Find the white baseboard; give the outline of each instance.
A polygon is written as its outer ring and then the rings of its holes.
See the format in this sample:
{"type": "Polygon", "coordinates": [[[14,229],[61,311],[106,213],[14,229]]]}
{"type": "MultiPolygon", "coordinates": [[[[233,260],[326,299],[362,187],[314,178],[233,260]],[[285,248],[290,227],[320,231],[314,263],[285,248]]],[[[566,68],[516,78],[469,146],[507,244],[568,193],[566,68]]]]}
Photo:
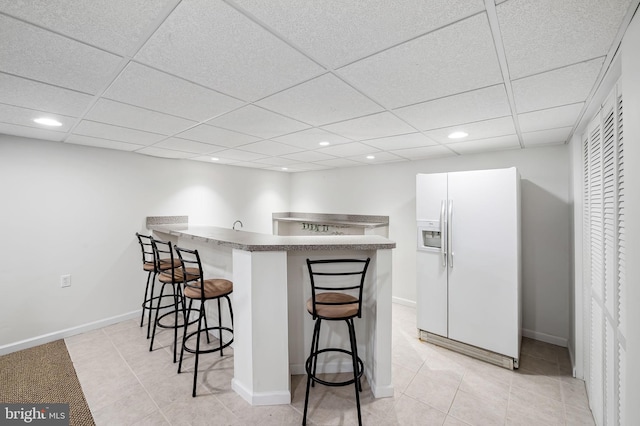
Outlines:
{"type": "Polygon", "coordinates": [[[392,303],[394,303],[410,307],[415,308],[416,308],[416,302],[411,300],[401,298],[397,297],[393,296],[395,297],[392,297],[392,303]]]}
{"type": "Polygon", "coordinates": [[[568,347],[568,339],[564,338],[530,330],[522,328],[522,335],[529,338],[552,344],[563,347],[568,347]]]}
{"type": "Polygon", "coordinates": [[[1,346],[0,347],[0,355],[3,355],[47,343],[100,328],[130,319],[139,318],[141,314],[141,310],[131,312],[108,318],[66,329],[31,338],[1,346]]]}
{"type": "Polygon", "coordinates": [[[234,378],[232,381],[232,389],[242,397],[246,401],[252,405],[286,405],[291,403],[291,392],[287,390],[288,391],[261,392],[253,392],[247,389],[238,381],[234,378]]]}

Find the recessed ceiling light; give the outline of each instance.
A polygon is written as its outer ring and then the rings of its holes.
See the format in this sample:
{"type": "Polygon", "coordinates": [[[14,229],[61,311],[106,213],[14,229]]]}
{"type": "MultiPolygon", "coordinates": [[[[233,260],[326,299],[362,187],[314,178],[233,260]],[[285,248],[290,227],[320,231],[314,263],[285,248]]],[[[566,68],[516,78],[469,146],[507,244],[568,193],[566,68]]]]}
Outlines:
{"type": "Polygon", "coordinates": [[[289,169],[287,167],[283,167],[282,166],[281,170],[285,171],[289,169]]]}
{"type": "Polygon", "coordinates": [[[370,160],[375,159],[375,156],[373,155],[368,155],[366,158],[370,160]]]}
{"type": "Polygon", "coordinates": [[[457,131],[448,135],[448,138],[453,139],[459,139],[468,136],[468,133],[467,133],[463,131],[457,131]]]}
{"type": "Polygon", "coordinates": [[[320,144],[318,145],[325,146],[330,145],[330,142],[326,141],[322,141],[318,143],[320,144]]]}
{"type": "Polygon", "coordinates": [[[215,157],[211,157],[211,161],[219,161],[219,158],[215,157]]]}
{"type": "Polygon", "coordinates": [[[39,118],[32,120],[35,122],[39,124],[50,126],[54,126],[57,127],[62,126],[62,123],[54,119],[48,118],[39,118]]]}

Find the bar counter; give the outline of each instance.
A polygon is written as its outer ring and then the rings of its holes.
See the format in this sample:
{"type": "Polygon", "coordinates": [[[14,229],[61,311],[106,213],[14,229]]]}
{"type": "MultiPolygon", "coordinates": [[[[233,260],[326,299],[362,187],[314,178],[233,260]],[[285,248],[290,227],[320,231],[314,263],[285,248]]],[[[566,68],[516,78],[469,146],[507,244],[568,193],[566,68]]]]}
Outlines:
{"type": "MultiPolygon", "coordinates": [[[[347,258],[371,258],[364,288],[362,318],[355,320],[359,354],[365,365],[365,374],[375,398],[393,396],[391,372],[391,295],[392,281],[391,252],[396,243],[378,235],[307,236],[282,236],[185,223],[148,223],[146,227],[165,240],[170,240],[178,246],[200,250],[206,277],[218,277],[230,279],[234,284],[232,299],[234,314],[234,376],[231,388],[252,405],[268,405],[287,404],[291,402],[290,375],[305,374],[304,363],[310,347],[313,322],[304,304],[311,292],[305,259],[347,258]]],[[[349,344],[345,326],[342,322],[323,327],[321,344],[349,344]]],[[[317,367],[326,373],[351,371],[350,361],[336,360],[317,367]]]]}
{"type": "Polygon", "coordinates": [[[396,244],[386,238],[375,235],[351,235],[293,236],[281,236],[236,230],[212,226],[176,224],[163,224],[161,225],[148,225],[149,229],[178,237],[189,238],[203,242],[210,243],[251,252],[256,251],[291,251],[302,250],[306,251],[321,250],[366,250],[389,249],[395,248],[396,244]]]}

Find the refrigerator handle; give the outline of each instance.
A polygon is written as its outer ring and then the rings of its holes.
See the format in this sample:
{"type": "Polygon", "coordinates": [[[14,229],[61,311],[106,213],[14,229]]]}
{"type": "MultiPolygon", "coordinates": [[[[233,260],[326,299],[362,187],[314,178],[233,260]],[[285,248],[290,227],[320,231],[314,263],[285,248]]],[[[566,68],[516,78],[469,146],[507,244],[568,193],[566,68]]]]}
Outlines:
{"type": "Polygon", "coordinates": [[[453,242],[452,233],[453,225],[452,221],[453,213],[453,201],[449,200],[448,210],[447,215],[448,213],[447,228],[448,226],[447,233],[447,241],[448,239],[447,246],[449,268],[453,268],[453,242]]]}
{"type": "Polygon", "coordinates": [[[447,247],[446,230],[445,217],[446,201],[442,199],[441,203],[440,220],[441,246],[442,264],[446,269],[447,263],[447,247]]]}

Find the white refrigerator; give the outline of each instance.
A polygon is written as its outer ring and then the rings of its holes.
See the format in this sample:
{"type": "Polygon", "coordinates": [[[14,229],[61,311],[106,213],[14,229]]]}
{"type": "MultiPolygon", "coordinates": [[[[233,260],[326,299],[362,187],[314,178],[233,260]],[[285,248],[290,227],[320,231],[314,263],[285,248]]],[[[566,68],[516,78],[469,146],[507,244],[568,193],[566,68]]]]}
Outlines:
{"type": "Polygon", "coordinates": [[[519,172],[514,168],[430,174],[418,174],[416,185],[417,228],[418,232],[417,263],[417,322],[421,337],[474,356],[511,368],[518,366],[521,336],[520,193],[519,172]],[[511,360],[508,364],[503,358],[511,360]]]}

